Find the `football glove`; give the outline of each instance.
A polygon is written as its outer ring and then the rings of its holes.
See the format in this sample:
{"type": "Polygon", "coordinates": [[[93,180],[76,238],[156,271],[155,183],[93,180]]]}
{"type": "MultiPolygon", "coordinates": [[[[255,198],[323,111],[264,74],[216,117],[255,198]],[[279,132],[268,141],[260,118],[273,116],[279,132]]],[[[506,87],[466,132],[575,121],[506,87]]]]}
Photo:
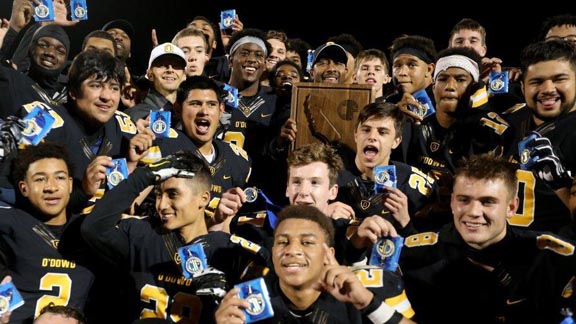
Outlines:
{"type": "Polygon", "coordinates": [[[161,182],[171,177],[189,178],[193,178],[196,174],[190,170],[189,164],[184,162],[184,156],[177,154],[169,155],[155,162],[148,164],[147,166],[152,172],[155,176],[155,182],[161,182]]]}
{"type": "Polygon", "coordinates": [[[227,283],[225,274],[223,272],[212,267],[209,267],[193,274],[193,283],[196,290],[196,295],[201,296],[211,296],[219,299],[223,298],[227,291],[227,283]]]}
{"type": "Polygon", "coordinates": [[[556,155],[549,139],[545,137],[535,137],[531,142],[527,143],[527,147],[531,148],[530,157],[534,162],[530,167],[536,177],[544,181],[554,190],[570,186],[572,182],[572,179],[569,171],[564,167],[560,158],[556,155]]]}
{"type": "Polygon", "coordinates": [[[4,120],[0,120],[0,161],[1,161],[12,152],[16,151],[20,142],[22,138],[22,133],[26,127],[26,123],[18,118],[13,116],[9,116],[4,120]]]}

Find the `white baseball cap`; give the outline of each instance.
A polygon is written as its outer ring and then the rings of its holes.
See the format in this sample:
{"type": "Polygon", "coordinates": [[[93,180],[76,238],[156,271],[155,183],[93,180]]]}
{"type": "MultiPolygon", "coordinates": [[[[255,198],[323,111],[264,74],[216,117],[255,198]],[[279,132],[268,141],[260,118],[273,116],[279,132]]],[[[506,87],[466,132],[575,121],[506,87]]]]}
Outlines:
{"type": "Polygon", "coordinates": [[[186,66],[186,60],[184,52],[177,46],[171,43],[167,42],[159,45],[154,48],[151,53],[149,61],[148,69],[150,69],[153,62],[158,58],[164,55],[174,55],[182,59],[183,65],[186,66]]]}

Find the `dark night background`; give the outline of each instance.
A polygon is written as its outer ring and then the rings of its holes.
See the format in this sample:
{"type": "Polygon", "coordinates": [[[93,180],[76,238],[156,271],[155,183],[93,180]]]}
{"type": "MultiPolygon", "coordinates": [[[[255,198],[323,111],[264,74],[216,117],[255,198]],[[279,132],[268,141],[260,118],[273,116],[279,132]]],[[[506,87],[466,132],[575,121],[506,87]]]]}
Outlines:
{"type": "MultiPolygon", "coordinates": [[[[67,29],[72,41],[72,55],[79,51],[82,39],[89,31],[101,28],[107,21],[118,18],[123,18],[131,21],[135,28],[137,41],[132,40],[132,57],[129,62],[133,69],[143,71],[146,66],[151,48],[150,34],[151,28],[156,28],[160,42],[170,41],[173,35],[196,15],[202,15],[217,22],[220,10],[235,8],[245,27],[256,27],[264,30],[273,29],[285,31],[290,38],[299,37],[309,42],[313,47],[317,47],[329,37],[342,33],[352,33],[367,49],[372,47],[386,50],[394,38],[402,34],[418,34],[434,39],[438,51],[446,46],[448,36],[452,26],[464,17],[469,17],[477,20],[487,28],[488,56],[496,56],[502,58],[506,66],[516,65],[518,55],[522,47],[526,45],[535,38],[542,22],[546,17],[567,12],[561,8],[524,6],[521,10],[526,14],[518,14],[518,10],[509,12],[499,7],[497,2],[463,2],[455,6],[445,2],[423,6],[386,2],[348,1],[349,5],[344,6],[333,3],[305,1],[264,2],[256,3],[245,1],[213,1],[157,0],[88,0],[89,20],[67,29]],[[380,10],[376,7],[387,7],[387,10],[380,10]]],[[[12,0],[0,0],[0,17],[9,18],[12,0]]]]}

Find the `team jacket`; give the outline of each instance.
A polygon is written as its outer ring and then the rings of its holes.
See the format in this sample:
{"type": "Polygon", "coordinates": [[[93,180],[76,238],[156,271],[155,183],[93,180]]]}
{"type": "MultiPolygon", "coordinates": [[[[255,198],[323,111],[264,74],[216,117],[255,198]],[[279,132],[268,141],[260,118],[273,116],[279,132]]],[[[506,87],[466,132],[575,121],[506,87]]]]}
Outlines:
{"type": "Polygon", "coordinates": [[[455,228],[453,224],[448,224],[438,232],[425,232],[406,237],[400,260],[400,265],[407,291],[417,316],[415,320],[420,323],[558,323],[562,320],[560,309],[568,306],[574,309],[574,292],[576,261],[574,254],[574,244],[552,233],[532,231],[508,226],[506,237],[499,242],[481,250],[473,249],[465,243],[455,228]],[[495,268],[491,272],[471,262],[470,260],[495,268]]]}
{"type": "Polygon", "coordinates": [[[257,245],[237,236],[231,236],[222,232],[214,232],[196,238],[191,242],[182,242],[176,233],[163,231],[157,224],[157,220],[146,217],[125,216],[121,221],[123,211],[127,209],[139,192],[154,182],[154,176],[151,171],[145,168],[138,168],[125,180],[99,200],[89,217],[89,221],[82,226],[82,232],[90,246],[108,260],[124,265],[134,279],[136,288],[140,293],[141,307],[140,318],[160,318],[172,323],[212,323],[217,304],[211,297],[195,295],[196,287],[193,279],[186,279],[182,273],[180,259],[177,255],[177,249],[182,246],[195,243],[202,243],[207,257],[208,264],[224,272],[230,286],[242,279],[243,270],[249,269],[264,269],[269,262],[266,251],[257,245]],[[261,265],[261,267],[249,267],[252,261],[261,265]]]}
{"type": "MultiPolygon", "coordinates": [[[[212,175],[211,200],[206,211],[207,216],[213,216],[215,210],[219,204],[222,193],[233,187],[237,187],[244,188],[250,177],[251,173],[251,159],[244,150],[235,144],[224,142],[218,139],[213,139],[212,143],[215,151],[215,158],[209,165],[210,171],[212,175]]],[[[183,132],[176,130],[172,130],[170,137],[155,140],[155,146],[150,149],[150,153],[145,162],[150,162],[161,158],[180,150],[198,151],[196,147],[190,138],[183,132]]]]}
{"type": "MultiPolygon", "coordinates": [[[[519,205],[518,209],[512,218],[508,219],[508,223],[512,225],[535,230],[551,231],[557,233],[560,228],[570,223],[571,219],[569,210],[550,187],[543,181],[539,179],[529,170],[521,170],[519,167],[517,174],[519,185],[518,189],[519,205]]],[[[503,115],[510,124],[514,132],[514,140],[510,148],[507,158],[510,161],[518,164],[520,160],[518,153],[518,143],[533,130],[536,129],[532,116],[531,110],[527,106],[523,105],[509,110],[503,115]]],[[[548,136],[551,134],[544,134],[543,135],[548,136]]]]}
{"type": "Polygon", "coordinates": [[[12,312],[10,323],[31,323],[34,317],[38,316],[41,309],[52,301],[57,305],[68,305],[82,310],[87,299],[94,277],[89,265],[93,261],[80,235],[79,228],[84,216],[71,216],[65,226],[52,226],[46,225],[30,214],[22,210],[10,207],[0,207],[0,249],[5,258],[3,262],[25,302],[21,307],[12,312]]]}
{"type": "MultiPolygon", "coordinates": [[[[261,323],[281,323],[285,324],[308,323],[340,323],[344,324],[351,323],[372,323],[368,318],[362,315],[360,311],[354,308],[351,304],[343,303],[337,300],[329,294],[323,292],[313,305],[306,310],[302,311],[291,310],[287,304],[289,302],[282,292],[279,286],[278,279],[272,275],[266,276],[266,282],[270,295],[272,307],[274,311],[274,317],[262,321],[261,323]]],[[[410,318],[414,313],[406,296],[402,280],[398,275],[380,268],[372,267],[360,267],[353,270],[356,275],[365,286],[374,293],[375,298],[382,300],[389,306],[394,308],[405,317],[410,318]]]]}

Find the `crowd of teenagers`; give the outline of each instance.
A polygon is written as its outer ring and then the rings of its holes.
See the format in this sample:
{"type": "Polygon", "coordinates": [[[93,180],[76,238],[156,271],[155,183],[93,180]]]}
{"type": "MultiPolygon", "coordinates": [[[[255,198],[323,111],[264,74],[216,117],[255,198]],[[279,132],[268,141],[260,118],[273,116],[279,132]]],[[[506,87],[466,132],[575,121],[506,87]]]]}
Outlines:
{"type": "Polygon", "coordinates": [[[463,18],[447,33],[447,47],[438,51],[435,44],[446,43],[419,35],[400,35],[383,48],[365,48],[352,34],[328,35],[322,44],[311,44],[284,31],[245,26],[238,15],[227,17],[227,26],[202,16],[191,17],[169,41],[159,41],[152,31],[146,75],[135,75],[130,58],[136,30],[130,21],[115,18],[96,30],[86,30],[80,53],[71,53],[67,27],[83,24],[71,19],[68,0],[54,0],[54,21],[40,22],[36,19],[43,0],[13,0],[11,17],[0,22],[0,323],[182,323],[387,323],[535,323],[570,324],[576,307],[576,181],[576,15],[548,16],[532,43],[519,50],[518,66],[507,66],[500,58],[487,56],[486,29],[475,19],[463,18]],[[331,139],[320,119],[330,107],[305,99],[306,124],[294,117],[293,86],[299,82],[325,83],[324,95],[331,96],[330,85],[362,84],[372,91],[373,101],[359,108],[349,127],[335,132],[353,132],[354,145],[331,139]],[[307,143],[296,145],[299,129],[312,133],[307,143]]]}

